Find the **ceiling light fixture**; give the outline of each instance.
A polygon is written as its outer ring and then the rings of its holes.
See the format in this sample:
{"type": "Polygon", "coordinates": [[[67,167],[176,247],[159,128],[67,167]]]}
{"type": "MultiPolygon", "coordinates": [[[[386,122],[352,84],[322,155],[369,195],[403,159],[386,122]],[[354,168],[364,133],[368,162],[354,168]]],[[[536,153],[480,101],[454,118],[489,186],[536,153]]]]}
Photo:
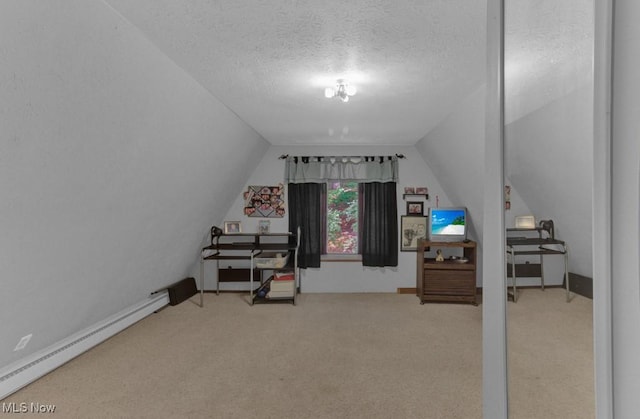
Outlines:
{"type": "Polygon", "coordinates": [[[355,95],[357,91],[356,87],[349,85],[344,79],[338,79],[335,87],[327,87],[325,90],[325,97],[328,98],[338,97],[344,102],[348,102],[350,97],[355,95]]]}

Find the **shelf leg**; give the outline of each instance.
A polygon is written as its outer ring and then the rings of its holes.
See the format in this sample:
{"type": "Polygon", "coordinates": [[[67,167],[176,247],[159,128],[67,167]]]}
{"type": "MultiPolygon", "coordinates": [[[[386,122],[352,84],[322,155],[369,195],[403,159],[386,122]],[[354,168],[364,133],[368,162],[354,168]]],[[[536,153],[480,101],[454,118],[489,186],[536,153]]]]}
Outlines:
{"type": "Polygon", "coordinates": [[[203,303],[204,283],[204,259],[201,255],[200,266],[200,307],[203,307],[203,303]]]}
{"type": "Polygon", "coordinates": [[[541,253],[541,255],[539,255],[540,261],[540,267],[541,273],[540,271],[541,283],[541,290],[543,291],[545,290],[544,271],[544,257],[541,253]]]}
{"type": "Polygon", "coordinates": [[[564,252],[565,272],[565,277],[566,283],[565,281],[566,289],[566,301],[570,303],[570,286],[568,272],[568,250],[566,245],[564,245],[564,252]]]}
{"type": "Polygon", "coordinates": [[[253,292],[254,270],[254,255],[253,251],[251,251],[250,258],[250,305],[254,306],[253,305],[254,303],[253,292]]]}
{"type": "Polygon", "coordinates": [[[220,290],[219,289],[219,282],[220,284],[219,277],[220,271],[219,264],[219,260],[216,260],[216,295],[219,295],[220,290]]]}
{"type": "Polygon", "coordinates": [[[516,268],[515,253],[513,247],[511,250],[512,272],[512,278],[513,284],[512,282],[513,294],[513,302],[516,303],[517,301],[517,287],[516,283],[517,281],[516,268]]]}

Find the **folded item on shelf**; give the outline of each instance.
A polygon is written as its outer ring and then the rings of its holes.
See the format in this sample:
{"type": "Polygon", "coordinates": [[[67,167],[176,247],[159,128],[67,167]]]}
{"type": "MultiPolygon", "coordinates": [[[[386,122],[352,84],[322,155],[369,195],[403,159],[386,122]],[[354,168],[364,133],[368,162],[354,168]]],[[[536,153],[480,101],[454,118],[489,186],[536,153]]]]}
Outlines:
{"type": "Polygon", "coordinates": [[[275,272],[274,274],[274,278],[272,278],[276,281],[292,281],[296,278],[293,272],[288,271],[286,272],[275,272]]]}
{"type": "Polygon", "coordinates": [[[285,266],[288,260],[289,255],[288,253],[284,255],[281,253],[263,253],[254,258],[255,266],[262,269],[277,269],[281,268],[285,266]]]}

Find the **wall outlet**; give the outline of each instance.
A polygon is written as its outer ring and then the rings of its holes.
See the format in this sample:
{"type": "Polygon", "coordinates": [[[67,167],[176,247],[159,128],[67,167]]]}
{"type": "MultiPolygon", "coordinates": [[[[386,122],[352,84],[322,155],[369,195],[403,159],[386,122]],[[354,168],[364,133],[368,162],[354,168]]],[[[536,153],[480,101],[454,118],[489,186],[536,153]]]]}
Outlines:
{"type": "Polygon", "coordinates": [[[24,349],[29,342],[32,337],[32,334],[28,334],[28,335],[22,337],[14,349],[14,351],[18,351],[24,349]]]}

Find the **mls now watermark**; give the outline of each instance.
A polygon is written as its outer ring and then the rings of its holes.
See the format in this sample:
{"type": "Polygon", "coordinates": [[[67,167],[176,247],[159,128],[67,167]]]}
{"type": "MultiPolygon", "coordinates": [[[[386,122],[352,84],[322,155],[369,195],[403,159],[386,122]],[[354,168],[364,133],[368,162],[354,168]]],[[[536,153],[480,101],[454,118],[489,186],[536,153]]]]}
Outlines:
{"type": "Polygon", "coordinates": [[[54,413],[56,409],[56,405],[50,404],[44,404],[33,402],[28,403],[26,402],[19,403],[13,402],[7,403],[3,402],[1,408],[1,413],[54,413]]]}

